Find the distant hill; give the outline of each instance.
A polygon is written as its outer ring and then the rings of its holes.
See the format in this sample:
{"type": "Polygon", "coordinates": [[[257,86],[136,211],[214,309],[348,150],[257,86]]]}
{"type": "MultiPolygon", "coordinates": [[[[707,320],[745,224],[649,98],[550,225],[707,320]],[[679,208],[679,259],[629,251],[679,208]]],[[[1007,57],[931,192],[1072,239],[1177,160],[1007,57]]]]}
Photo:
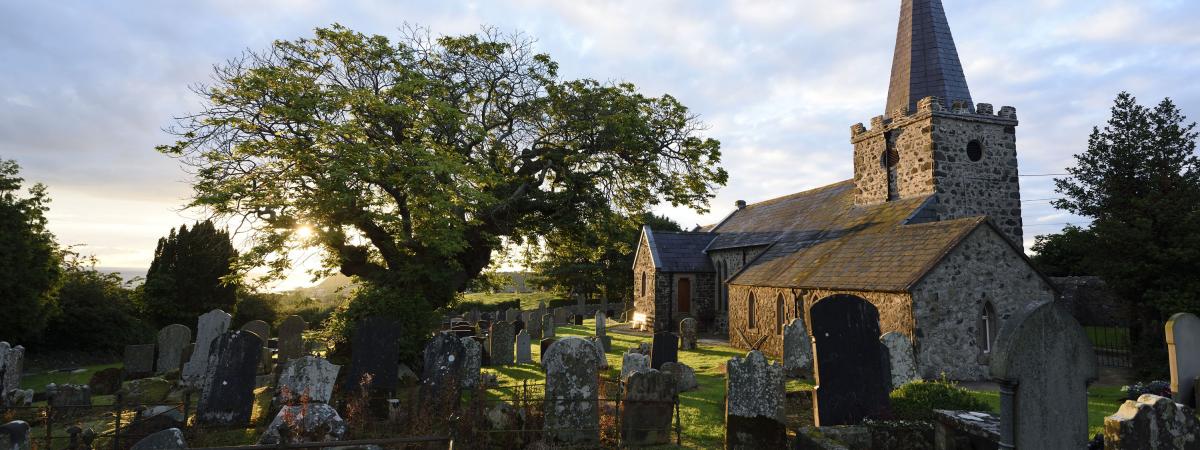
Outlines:
{"type": "Polygon", "coordinates": [[[335,274],[324,279],[316,285],[308,287],[295,289],[280,293],[286,296],[297,298],[312,298],[323,304],[338,303],[350,295],[354,288],[355,283],[351,278],[341,274],[335,274]]]}

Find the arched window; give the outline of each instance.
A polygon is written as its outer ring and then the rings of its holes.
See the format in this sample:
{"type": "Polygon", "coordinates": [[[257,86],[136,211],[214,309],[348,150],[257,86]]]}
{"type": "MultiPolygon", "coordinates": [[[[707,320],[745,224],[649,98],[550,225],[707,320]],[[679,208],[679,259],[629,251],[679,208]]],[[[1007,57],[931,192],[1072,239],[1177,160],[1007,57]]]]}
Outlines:
{"type": "Polygon", "coordinates": [[[985,353],[991,353],[993,345],[995,341],[999,325],[997,316],[991,302],[985,300],[984,305],[982,309],[980,321],[980,337],[982,341],[981,347],[985,353]]]}
{"type": "Polygon", "coordinates": [[[756,328],[756,299],[754,294],[750,293],[748,296],[747,313],[747,328],[752,329],[756,328]]]}
{"type": "Polygon", "coordinates": [[[776,334],[782,335],[783,333],[784,318],[785,314],[784,303],[784,298],[782,293],[777,295],[775,312],[776,318],[776,334]]]}
{"type": "Polygon", "coordinates": [[[647,288],[647,274],[644,270],[641,274],[641,285],[640,283],[641,296],[644,297],[646,296],[647,288]]]}

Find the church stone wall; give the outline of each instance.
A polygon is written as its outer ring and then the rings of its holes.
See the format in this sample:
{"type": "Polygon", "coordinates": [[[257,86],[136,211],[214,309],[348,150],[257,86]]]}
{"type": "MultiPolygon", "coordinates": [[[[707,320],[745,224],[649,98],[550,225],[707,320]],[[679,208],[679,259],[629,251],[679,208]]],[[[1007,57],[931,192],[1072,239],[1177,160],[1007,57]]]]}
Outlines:
{"type": "Polygon", "coordinates": [[[644,233],[639,242],[639,247],[634,266],[634,312],[645,315],[648,323],[653,323],[656,299],[659,295],[659,291],[666,292],[670,286],[660,286],[660,280],[666,284],[670,282],[669,278],[664,280],[657,274],[646,237],[644,233]],[[643,274],[645,274],[645,286],[643,289],[643,274]]]}
{"type": "Polygon", "coordinates": [[[989,354],[984,351],[985,333],[982,320],[985,301],[991,302],[996,316],[993,320],[994,330],[999,330],[1012,315],[1024,306],[1037,302],[1053,301],[1056,295],[1053,289],[1003,237],[987,226],[981,226],[972,233],[912,289],[916,327],[913,333],[920,375],[928,379],[936,378],[944,374],[952,380],[987,380],[989,354]]]}
{"type": "Polygon", "coordinates": [[[749,349],[751,344],[762,336],[768,336],[761,349],[764,353],[776,357],[782,357],[783,337],[777,329],[776,301],[781,294],[784,300],[784,324],[795,318],[802,318],[806,324],[806,329],[812,330],[808,312],[816,302],[835,294],[849,294],[864,298],[879,310],[881,334],[894,331],[913,336],[914,318],[911,298],[909,294],[836,290],[800,289],[730,285],[730,344],[737,348],[749,349]],[[747,326],[750,294],[754,294],[756,327],[751,329],[747,326]]]}

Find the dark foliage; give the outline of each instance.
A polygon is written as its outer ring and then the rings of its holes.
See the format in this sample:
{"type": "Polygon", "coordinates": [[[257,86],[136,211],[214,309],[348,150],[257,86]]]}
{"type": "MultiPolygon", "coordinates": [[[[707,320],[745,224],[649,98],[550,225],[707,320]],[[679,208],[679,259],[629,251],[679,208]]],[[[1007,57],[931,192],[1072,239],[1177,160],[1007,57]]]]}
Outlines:
{"type": "Polygon", "coordinates": [[[890,396],[892,411],[896,418],[903,420],[933,420],[933,409],[991,412],[991,408],[988,404],[974,397],[971,392],[949,381],[916,381],[903,385],[892,392],[890,396]]]}
{"type": "Polygon", "coordinates": [[[223,282],[223,278],[232,274],[231,263],[237,256],[226,231],[216,229],[211,221],[196,223],[190,230],[185,224],[177,230],[172,229],[168,236],[160,239],[147,275],[144,288],[144,307],[151,321],[160,326],[173,323],[192,324],[200,314],[219,308],[227,312],[233,312],[237,299],[237,286],[223,282]]]}
{"type": "Polygon", "coordinates": [[[14,160],[0,160],[0,272],[5,273],[0,279],[0,302],[3,307],[0,317],[0,340],[17,343],[34,341],[39,337],[48,319],[57,312],[54,292],[62,273],[60,265],[61,258],[55,238],[47,228],[48,197],[45,186],[38,183],[27,189],[27,196],[20,195],[24,181],[19,175],[20,168],[14,160]]]}
{"type": "Polygon", "coordinates": [[[154,331],[139,318],[134,300],[135,291],[126,287],[119,274],[98,272],[95,268],[95,260],[68,253],[58,294],[59,313],[49,320],[40,346],[47,349],[62,350],[80,350],[119,353],[125,345],[151,342],[154,331]]]}

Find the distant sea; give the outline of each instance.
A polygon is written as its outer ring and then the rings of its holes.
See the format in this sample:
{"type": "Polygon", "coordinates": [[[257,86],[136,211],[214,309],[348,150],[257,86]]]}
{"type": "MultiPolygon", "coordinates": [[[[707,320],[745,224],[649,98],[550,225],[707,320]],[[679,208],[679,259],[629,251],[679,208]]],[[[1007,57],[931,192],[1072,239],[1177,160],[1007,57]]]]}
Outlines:
{"type": "MultiPolygon", "coordinates": [[[[132,281],[138,278],[144,279],[148,269],[144,268],[116,267],[96,267],[97,271],[108,274],[109,273],[116,273],[126,282],[132,281]]],[[[138,283],[140,284],[140,279],[138,283]]]]}

